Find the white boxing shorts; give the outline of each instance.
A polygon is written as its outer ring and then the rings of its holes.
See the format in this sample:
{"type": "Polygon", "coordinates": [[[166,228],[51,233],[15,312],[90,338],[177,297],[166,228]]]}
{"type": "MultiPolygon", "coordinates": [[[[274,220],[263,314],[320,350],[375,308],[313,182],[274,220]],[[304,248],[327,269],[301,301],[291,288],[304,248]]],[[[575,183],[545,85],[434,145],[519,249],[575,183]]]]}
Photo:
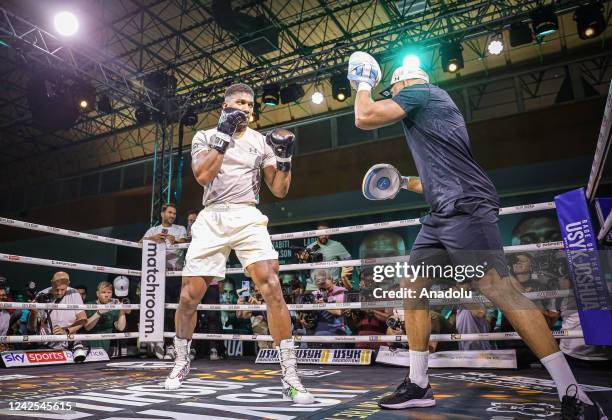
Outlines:
{"type": "Polygon", "coordinates": [[[182,276],[206,276],[224,278],[226,273],[226,265],[229,253],[233,249],[245,270],[250,265],[256,262],[266,260],[278,260],[278,254],[272,244],[267,228],[268,218],[259,211],[255,206],[246,204],[214,204],[205,207],[198,215],[196,220],[192,226],[192,239],[186,255],[184,268],[182,272],[182,276]]]}

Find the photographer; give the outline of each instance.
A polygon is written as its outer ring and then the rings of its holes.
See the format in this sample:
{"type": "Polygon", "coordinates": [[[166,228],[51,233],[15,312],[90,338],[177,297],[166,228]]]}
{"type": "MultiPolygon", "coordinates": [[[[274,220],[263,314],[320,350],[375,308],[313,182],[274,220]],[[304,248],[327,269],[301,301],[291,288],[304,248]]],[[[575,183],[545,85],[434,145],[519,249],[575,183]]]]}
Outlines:
{"type": "MultiPolygon", "coordinates": [[[[87,321],[84,328],[88,333],[95,334],[110,333],[117,331],[121,332],[125,330],[126,324],[126,312],[122,310],[99,309],[94,311],[87,311],[87,321]]],[[[116,304],[120,302],[116,299],[112,299],[113,289],[113,285],[109,282],[103,281],[98,284],[96,292],[97,300],[87,303],[98,304],[116,304]]],[[[99,347],[103,348],[108,353],[110,348],[111,340],[96,340],[89,343],[90,348],[99,347]]]]}
{"type": "MultiPolygon", "coordinates": [[[[28,321],[28,330],[34,334],[47,335],[65,335],[77,333],[87,321],[86,313],[82,310],[38,310],[32,309],[28,321]]],[[[65,272],[55,272],[51,280],[51,286],[39,292],[35,298],[35,302],[40,303],[83,304],[81,296],[76,289],[69,287],[70,282],[69,275],[65,272]]],[[[80,342],[52,342],[46,343],[47,347],[58,349],[72,348],[75,362],[80,362],[84,361],[86,354],[80,342]]]]}
{"type": "MultiPolygon", "coordinates": [[[[323,235],[318,237],[316,241],[309,245],[302,251],[296,254],[299,262],[304,263],[313,262],[338,261],[351,259],[351,255],[341,243],[330,239],[329,235],[323,235]]],[[[333,279],[340,279],[341,268],[330,268],[330,274],[333,279]]],[[[332,226],[325,222],[321,222],[317,224],[316,230],[328,229],[332,226]]],[[[343,278],[343,285],[346,290],[351,290],[350,277],[346,282],[343,278]]],[[[314,269],[311,273],[311,279],[314,279],[314,269]]]]}
{"type": "MultiPolygon", "coordinates": [[[[253,334],[260,335],[268,335],[269,331],[267,319],[267,312],[263,311],[250,311],[246,310],[244,311],[238,310],[236,313],[237,318],[246,319],[250,319],[253,334]]],[[[264,303],[263,297],[255,285],[254,292],[251,296],[247,290],[239,290],[240,296],[238,299],[237,304],[241,304],[260,305],[264,303]]],[[[274,348],[273,342],[258,341],[257,344],[260,349],[274,348]]]]}
{"type": "MultiPolygon", "coordinates": [[[[314,271],[314,279],[318,290],[313,292],[314,300],[314,304],[327,303],[343,303],[346,288],[334,285],[332,279],[330,272],[324,269],[319,269],[314,271]]],[[[325,309],[317,312],[317,321],[314,330],[314,335],[321,336],[331,336],[346,335],[346,331],[345,320],[341,309],[325,309]]]]}

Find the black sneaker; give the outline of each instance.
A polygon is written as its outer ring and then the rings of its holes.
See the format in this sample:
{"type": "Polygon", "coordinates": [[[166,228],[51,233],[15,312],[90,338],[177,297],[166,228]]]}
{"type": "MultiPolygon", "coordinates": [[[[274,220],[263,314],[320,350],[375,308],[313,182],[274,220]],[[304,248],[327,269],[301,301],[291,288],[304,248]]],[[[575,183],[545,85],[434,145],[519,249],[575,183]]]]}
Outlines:
{"type": "Polygon", "coordinates": [[[378,404],[382,409],[403,409],[417,407],[430,407],[436,404],[431,386],[428,384],[426,388],[422,388],[419,386],[410,382],[410,378],[406,377],[393,394],[381,399],[378,404]]]}
{"type": "Polygon", "coordinates": [[[607,420],[608,418],[603,411],[600,405],[597,402],[593,405],[583,402],[577,398],[578,390],[577,385],[573,384],[566,389],[566,395],[562,398],[561,407],[561,420],[607,420]],[[573,391],[573,395],[569,394],[573,391]]]}

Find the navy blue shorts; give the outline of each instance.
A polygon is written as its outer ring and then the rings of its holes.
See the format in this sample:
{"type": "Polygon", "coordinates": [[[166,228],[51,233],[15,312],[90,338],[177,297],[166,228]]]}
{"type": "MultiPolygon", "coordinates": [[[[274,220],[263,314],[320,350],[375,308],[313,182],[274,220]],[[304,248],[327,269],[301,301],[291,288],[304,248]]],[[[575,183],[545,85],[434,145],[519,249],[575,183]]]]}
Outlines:
{"type": "MultiPolygon", "coordinates": [[[[499,208],[486,202],[458,201],[450,205],[450,209],[446,208],[443,214],[433,212],[421,218],[422,226],[410,253],[410,265],[439,266],[464,266],[481,267],[481,271],[485,273],[494,267],[502,278],[508,276],[508,269],[502,244],[500,232],[497,225],[499,208]]],[[[481,275],[464,273],[468,276],[459,276],[454,279],[460,281],[482,277],[481,275]]]]}

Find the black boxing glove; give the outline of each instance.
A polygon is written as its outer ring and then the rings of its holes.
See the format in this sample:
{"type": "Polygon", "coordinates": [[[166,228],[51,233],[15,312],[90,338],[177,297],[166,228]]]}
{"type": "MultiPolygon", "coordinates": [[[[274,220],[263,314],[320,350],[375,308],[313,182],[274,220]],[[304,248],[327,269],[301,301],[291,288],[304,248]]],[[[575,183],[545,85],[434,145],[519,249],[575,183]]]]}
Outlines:
{"type": "Polygon", "coordinates": [[[266,143],[271,146],[276,157],[277,165],[277,169],[281,171],[287,172],[291,170],[291,159],[296,136],[291,132],[282,128],[278,128],[266,134],[266,143]]]}
{"type": "Polygon", "coordinates": [[[213,143],[211,147],[219,152],[219,153],[224,154],[230,144],[231,138],[239,127],[244,127],[247,123],[247,114],[238,109],[229,107],[224,107],[221,112],[217,127],[217,132],[213,139],[213,143]]]}

